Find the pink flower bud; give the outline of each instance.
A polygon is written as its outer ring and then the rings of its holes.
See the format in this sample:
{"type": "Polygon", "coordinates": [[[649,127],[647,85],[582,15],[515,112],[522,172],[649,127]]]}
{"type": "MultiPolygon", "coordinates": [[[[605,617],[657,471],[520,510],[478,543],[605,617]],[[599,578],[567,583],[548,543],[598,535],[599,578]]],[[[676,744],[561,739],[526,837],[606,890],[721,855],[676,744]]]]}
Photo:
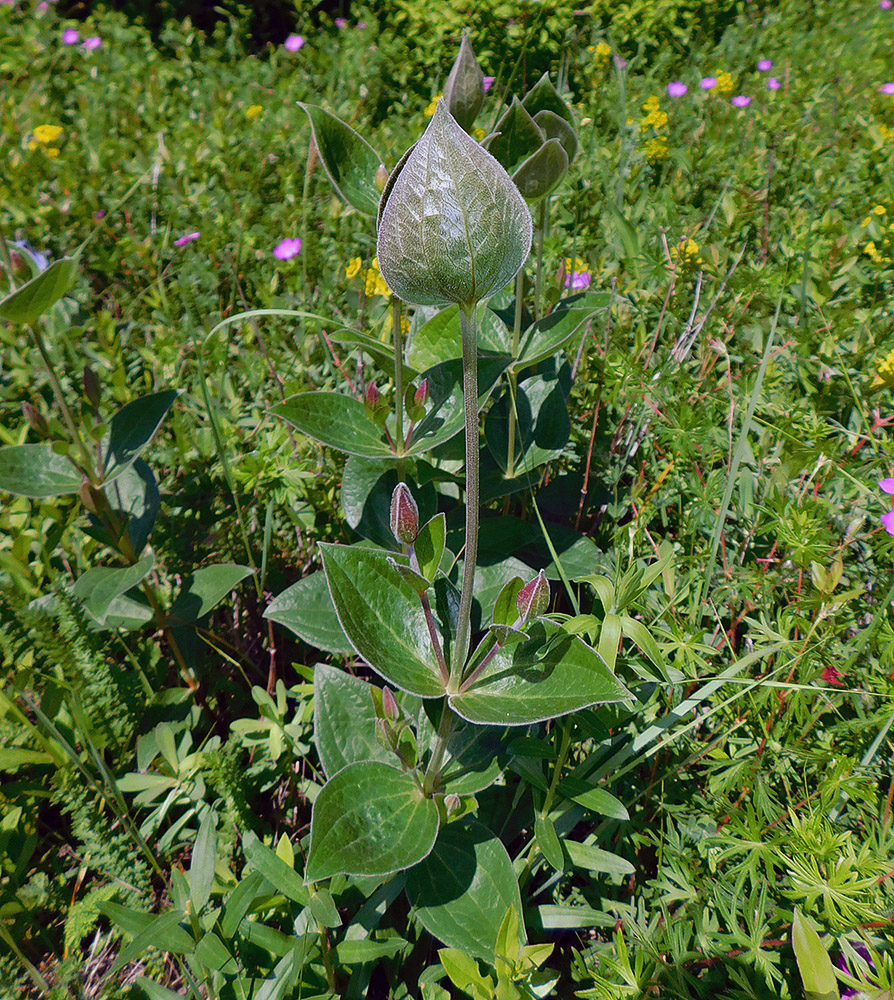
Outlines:
{"type": "Polygon", "coordinates": [[[101,388],[97,376],[89,366],[85,366],[83,370],[83,382],[84,394],[87,400],[95,410],[99,406],[101,395],[101,388]]]}
{"type": "Polygon", "coordinates": [[[33,430],[42,436],[45,436],[49,430],[46,420],[36,409],[31,403],[24,401],[22,404],[23,415],[26,421],[33,430]]]}
{"type": "Polygon", "coordinates": [[[392,495],[390,515],[390,525],[393,534],[398,541],[411,546],[418,535],[419,525],[419,514],[417,505],[409,489],[405,483],[398,483],[392,495]]]}
{"type": "Polygon", "coordinates": [[[377,410],[381,403],[381,396],[375,384],[371,382],[366,386],[365,399],[366,406],[373,410],[377,410]]]}
{"type": "Polygon", "coordinates": [[[393,723],[398,721],[399,717],[399,710],[396,701],[392,692],[389,688],[385,687],[382,692],[382,704],[384,713],[387,720],[393,723]]]}
{"type": "Polygon", "coordinates": [[[523,623],[530,618],[538,616],[545,612],[549,604],[550,594],[549,584],[542,569],[538,575],[525,585],[516,597],[516,606],[523,623]]]}
{"type": "Polygon", "coordinates": [[[424,406],[426,402],[428,394],[428,379],[423,379],[414,395],[414,403],[419,406],[424,406]]]}

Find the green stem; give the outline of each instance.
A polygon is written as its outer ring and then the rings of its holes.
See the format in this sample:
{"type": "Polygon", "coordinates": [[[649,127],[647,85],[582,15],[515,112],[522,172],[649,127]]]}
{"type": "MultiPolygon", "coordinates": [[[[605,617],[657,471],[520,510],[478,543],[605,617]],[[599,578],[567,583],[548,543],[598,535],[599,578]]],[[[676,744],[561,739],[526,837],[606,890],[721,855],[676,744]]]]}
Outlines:
{"type": "Polygon", "coordinates": [[[540,202],[537,236],[537,254],[535,288],[535,319],[539,319],[542,315],[543,255],[544,236],[548,220],[549,197],[548,196],[540,202]]]}
{"type": "Polygon", "coordinates": [[[478,407],[476,305],[460,307],[460,315],[463,361],[463,379],[466,473],[465,493],[466,505],[464,567],[455,646],[451,658],[451,684],[457,685],[462,675],[471,640],[471,613],[474,576],[477,560],[479,517],[479,430],[478,407]]]}
{"type": "Polygon", "coordinates": [[[423,794],[430,798],[437,782],[452,730],[455,717],[445,698],[438,730],[432,745],[432,753],[423,779],[423,794]]]}
{"type": "MultiPolygon", "coordinates": [[[[515,447],[516,419],[516,409],[514,403],[517,384],[517,373],[511,369],[508,376],[510,404],[508,420],[506,479],[514,479],[515,447]]],[[[524,282],[524,268],[522,268],[516,278],[515,294],[516,298],[511,347],[512,358],[518,357],[522,318],[524,282]]]]}
{"type": "Polygon", "coordinates": [[[63,394],[61,386],[54,372],[53,365],[39,329],[36,325],[29,325],[27,329],[45,365],[55,399],[72,438],[72,442],[76,447],[84,464],[84,470],[92,483],[96,484],[98,480],[95,473],[91,456],[82,439],[63,394]]]}
{"type": "Polygon", "coordinates": [[[403,357],[403,347],[401,323],[401,303],[397,296],[392,296],[392,325],[394,360],[395,408],[395,438],[397,450],[399,455],[403,454],[405,444],[403,427],[404,421],[404,399],[402,363],[403,357]]]}
{"type": "Polygon", "coordinates": [[[555,794],[568,754],[572,727],[569,718],[560,718],[557,723],[562,730],[559,753],[554,768],[550,785],[545,798],[541,812],[541,816],[545,818],[551,809],[555,794]]]}

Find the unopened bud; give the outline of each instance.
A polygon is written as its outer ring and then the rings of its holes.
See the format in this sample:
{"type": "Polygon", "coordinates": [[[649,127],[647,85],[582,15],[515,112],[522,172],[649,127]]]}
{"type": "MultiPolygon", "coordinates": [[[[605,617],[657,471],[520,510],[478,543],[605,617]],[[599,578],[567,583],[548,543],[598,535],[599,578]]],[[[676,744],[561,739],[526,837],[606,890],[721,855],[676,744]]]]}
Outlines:
{"type": "Polygon", "coordinates": [[[419,406],[424,406],[427,400],[428,394],[428,380],[426,377],[420,384],[414,395],[414,402],[419,406]]]}
{"type": "Polygon", "coordinates": [[[377,409],[381,402],[381,396],[375,384],[371,382],[366,386],[365,399],[366,406],[372,409],[377,409]]]}
{"type": "Polygon", "coordinates": [[[520,617],[523,623],[544,613],[548,607],[550,596],[550,589],[544,572],[542,569],[536,577],[526,584],[519,592],[516,598],[516,606],[520,617]]]}
{"type": "Polygon", "coordinates": [[[399,710],[392,691],[387,687],[382,690],[382,705],[385,716],[388,721],[392,723],[397,722],[399,718],[399,710]]]}
{"type": "Polygon", "coordinates": [[[90,514],[97,515],[104,504],[105,498],[101,491],[94,487],[85,477],[79,490],[79,495],[82,505],[90,514]]]}
{"type": "Polygon", "coordinates": [[[376,171],[374,179],[375,186],[380,193],[383,191],[387,183],[389,176],[389,172],[383,164],[380,164],[376,171]]]}
{"type": "Polygon", "coordinates": [[[45,419],[30,402],[24,401],[22,405],[23,416],[31,428],[38,434],[45,437],[49,431],[48,425],[45,419]]]}
{"type": "Polygon", "coordinates": [[[383,719],[375,719],[375,734],[377,742],[387,751],[394,752],[397,746],[397,737],[389,723],[383,719]]]}
{"type": "Polygon", "coordinates": [[[455,793],[450,793],[444,797],[444,806],[448,816],[454,814],[460,810],[462,803],[460,797],[455,793]]]}
{"type": "Polygon", "coordinates": [[[384,402],[375,384],[370,382],[367,386],[364,398],[364,406],[367,416],[376,423],[382,425],[387,418],[388,408],[384,402]]]}
{"type": "Polygon", "coordinates": [[[419,514],[418,507],[406,483],[398,483],[393,492],[390,511],[390,527],[395,538],[403,544],[412,545],[418,535],[419,525],[419,514]]]}
{"type": "Polygon", "coordinates": [[[13,249],[10,253],[10,263],[13,276],[18,279],[27,279],[31,277],[31,272],[23,255],[13,249]]]}
{"type": "Polygon", "coordinates": [[[101,389],[99,381],[95,373],[89,366],[85,366],[83,370],[83,381],[84,395],[93,408],[98,409],[101,397],[101,389]]]}
{"type": "Polygon", "coordinates": [[[465,131],[469,132],[484,102],[484,76],[475,56],[466,31],[462,38],[459,52],[448,78],[444,91],[443,97],[448,109],[457,122],[465,131]]]}

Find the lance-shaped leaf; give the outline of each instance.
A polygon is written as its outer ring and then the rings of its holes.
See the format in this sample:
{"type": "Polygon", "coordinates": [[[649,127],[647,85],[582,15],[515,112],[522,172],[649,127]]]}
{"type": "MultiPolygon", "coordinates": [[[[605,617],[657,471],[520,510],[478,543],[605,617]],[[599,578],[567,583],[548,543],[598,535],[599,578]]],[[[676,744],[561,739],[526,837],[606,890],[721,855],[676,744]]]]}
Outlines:
{"type": "Polygon", "coordinates": [[[569,163],[573,161],[578,151],[578,141],[574,128],[563,118],[549,110],[544,110],[537,113],[534,120],[546,139],[559,139],[568,157],[569,163]]]}
{"type": "Polygon", "coordinates": [[[321,570],[299,581],[278,595],[267,607],[264,617],[285,626],[305,642],[322,650],[338,654],[350,654],[353,649],[343,632],[334,608],[325,575],[321,570]]]}
{"type": "Polygon", "coordinates": [[[348,764],[372,760],[394,765],[395,756],[380,745],[376,738],[376,719],[371,684],[340,669],[324,664],[316,664],[314,668],[314,742],[326,775],[330,778],[348,764]]]}
{"type": "Polygon", "coordinates": [[[473,821],[462,821],[443,826],[431,852],[425,860],[410,871],[407,880],[407,893],[417,918],[430,933],[444,943],[465,953],[492,962],[498,933],[506,912],[510,907],[516,910],[520,922],[522,918],[520,892],[510,858],[500,840],[482,825],[473,821]]]}
{"type": "Polygon", "coordinates": [[[339,622],[355,650],[375,670],[395,686],[424,698],[443,696],[444,690],[419,595],[389,566],[387,554],[381,551],[329,544],[320,544],[323,563],[339,622]]]}
{"type": "Polygon", "coordinates": [[[226,563],[212,565],[198,569],[185,580],[170,611],[171,617],[186,621],[196,621],[208,613],[245,578],[253,573],[252,567],[235,564],[226,563]]]}
{"type": "Polygon", "coordinates": [[[313,806],[310,846],[305,879],[310,883],[337,874],[376,876],[389,874],[415,865],[429,854],[436,839],[438,828],[438,813],[434,800],[423,797],[417,784],[410,775],[377,760],[350,764],[333,776],[318,794],[313,806]]]}
{"type": "Polygon", "coordinates": [[[0,301],[0,319],[21,324],[33,323],[69,290],[77,273],[77,258],[65,258],[55,261],[29,281],[12,292],[0,301]]]}
{"type": "Polygon", "coordinates": [[[548,73],[545,73],[529,91],[522,100],[523,107],[534,118],[538,112],[545,110],[551,111],[568,122],[573,127],[573,117],[570,109],[551,82],[548,73]]]}
{"type": "Polygon", "coordinates": [[[573,337],[582,331],[584,324],[592,319],[595,314],[609,305],[611,300],[609,293],[584,293],[562,301],[546,316],[534,323],[525,333],[518,362],[513,365],[514,370],[519,371],[551,357],[573,337]]]}
{"type": "Polygon", "coordinates": [[[364,214],[376,216],[380,194],[375,182],[375,174],[383,162],[370,144],[351,127],[329,112],[315,105],[297,102],[309,117],[315,144],[328,177],[338,194],[353,207],[364,214]]]}
{"type": "Polygon", "coordinates": [[[535,152],[544,143],[544,136],[532,117],[515,96],[511,105],[498,122],[493,133],[482,142],[485,147],[508,171],[513,169],[517,164],[535,152]]]}
{"type": "Polygon", "coordinates": [[[357,400],[339,393],[314,391],[299,394],[272,408],[272,412],[281,417],[304,434],[323,444],[349,454],[372,458],[393,456],[393,450],[383,437],[381,428],[367,417],[363,404],[357,400]]]}
{"type": "Polygon", "coordinates": [[[496,725],[524,725],[556,717],[593,705],[630,699],[632,695],[604,664],[596,652],[578,637],[570,635],[553,622],[542,618],[530,626],[528,640],[498,651],[482,673],[466,690],[450,697],[450,704],[459,715],[473,723],[496,725]]]}
{"type": "Polygon", "coordinates": [[[483,73],[475,56],[466,31],[464,30],[459,52],[448,77],[442,97],[449,111],[460,127],[469,132],[484,102],[483,73]]]}
{"type": "Polygon", "coordinates": [[[421,304],[459,304],[468,307],[500,290],[514,278],[528,256],[532,235],[531,215],[503,167],[458,125],[441,100],[426,131],[404,165],[381,214],[378,229],[378,261],[383,276],[393,292],[406,301],[421,304]]]}
{"type": "Polygon", "coordinates": [[[130,566],[121,568],[97,567],[89,570],[78,578],[73,589],[74,596],[85,603],[87,610],[102,624],[113,600],[141,582],[149,573],[154,565],[154,555],[151,553],[130,566]]]}
{"type": "Polygon", "coordinates": [[[50,444],[26,444],[0,448],[0,490],[20,496],[38,499],[76,493],[80,490],[84,477],[67,457],[57,454],[50,444]]]}
{"type": "Polygon", "coordinates": [[[792,943],[807,1000],[838,1000],[839,992],[833,964],[817,932],[803,917],[798,907],[795,906],[792,925],[792,943]]]}
{"type": "MultiPolygon", "coordinates": [[[[157,481],[150,467],[141,459],[137,459],[133,464],[111,482],[104,484],[103,492],[122,529],[127,534],[136,553],[140,553],[146,544],[160,507],[160,496],[157,481]]],[[[86,529],[89,534],[108,545],[116,548],[118,540],[92,513],[89,517],[90,527],[86,529]]]]}
{"type": "Polygon", "coordinates": [[[117,411],[110,420],[109,433],[103,460],[104,478],[108,483],[129,468],[154,436],[171,406],[179,394],[177,390],[167,390],[137,398],[117,411]]]}
{"type": "Polygon", "coordinates": [[[512,179],[527,202],[533,203],[545,197],[561,182],[568,170],[569,162],[564,148],[558,139],[550,139],[541,146],[539,150],[526,159],[513,173],[512,179]]]}

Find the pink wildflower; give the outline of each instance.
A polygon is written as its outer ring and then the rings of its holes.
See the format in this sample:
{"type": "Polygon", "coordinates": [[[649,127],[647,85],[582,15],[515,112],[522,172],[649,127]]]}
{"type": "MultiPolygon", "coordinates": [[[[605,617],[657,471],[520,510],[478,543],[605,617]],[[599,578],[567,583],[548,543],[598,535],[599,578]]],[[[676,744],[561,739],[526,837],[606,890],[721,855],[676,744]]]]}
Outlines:
{"type": "Polygon", "coordinates": [[[738,108],[743,108],[748,106],[751,101],[751,97],[744,95],[737,95],[731,99],[731,103],[738,108]]]}
{"type": "Polygon", "coordinates": [[[889,95],[894,95],[894,82],[887,82],[878,89],[882,94],[889,95]]]}
{"type": "Polygon", "coordinates": [[[763,72],[767,72],[771,69],[773,64],[771,60],[767,59],[762,59],[757,62],[757,67],[758,71],[763,72]]]}
{"type": "Polygon", "coordinates": [[[483,76],[483,87],[485,94],[489,91],[494,83],[495,77],[491,76],[483,76]]]}
{"type": "Polygon", "coordinates": [[[700,81],[700,85],[701,89],[708,91],[713,89],[717,86],[717,82],[718,82],[716,77],[705,77],[700,81]]]}
{"type": "Polygon", "coordinates": [[[290,34],[284,42],[283,47],[288,51],[293,53],[298,51],[303,47],[304,43],[303,37],[297,34],[290,34]]]}
{"type": "Polygon", "coordinates": [[[676,98],[684,96],[688,89],[687,85],[680,81],[672,81],[667,86],[667,92],[669,97],[676,98]]]}
{"type": "Polygon", "coordinates": [[[844,675],[833,666],[827,666],[822,673],[822,679],[827,683],[836,686],[843,686],[844,682],[844,675]]]}
{"type": "MultiPolygon", "coordinates": [[[[882,524],[888,534],[894,535],[894,506],[891,511],[881,517],[882,524]]],[[[889,477],[879,481],[878,485],[885,494],[894,495],[894,478],[889,477]]]]}
{"type": "Polygon", "coordinates": [[[173,245],[177,247],[183,246],[198,239],[200,235],[199,231],[195,231],[184,235],[174,241],[173,245]]]}
{"type": "Polygon", "coordinates": [[[879,8],[882,10],[890,10],[894,4],[891,0],[879,0],[879,8]]]}
{"type": "Polygon", "coordinates": [[[291,259],[299,253],[301,248],[301,242],[300,238],[292,239],[288,238],[281,241],[273,250],[273,256],[278,259],[283,261],[291,259]]]}
{"type": "Polygon", "coordinates": [[[334,19],[334,23],[337,28],[341,30],[347,26],[347,21],[345,17],[339,17],[334,19]]]}
{"type": "Polygon", "coordinates": [[[82,44],[82,48],[86,51],[91,51],[101,47],[101,38],[98,36],[92,36],[87,38],[86,38],[82,44]]]}
{"type": "Polygon", "coordinates": [[[780,89],[781,85],[777,78],[773,77],[769,77],[766,86],[768,90],[776,90],[780,89]]]}
{"type": "Polygon", "coordinates": [[[75,45],[79,40],[79,34],[77,30],[72,28],[69,28],[64,31],[62,35],[62,41],[64,45],[75,45]]]}

